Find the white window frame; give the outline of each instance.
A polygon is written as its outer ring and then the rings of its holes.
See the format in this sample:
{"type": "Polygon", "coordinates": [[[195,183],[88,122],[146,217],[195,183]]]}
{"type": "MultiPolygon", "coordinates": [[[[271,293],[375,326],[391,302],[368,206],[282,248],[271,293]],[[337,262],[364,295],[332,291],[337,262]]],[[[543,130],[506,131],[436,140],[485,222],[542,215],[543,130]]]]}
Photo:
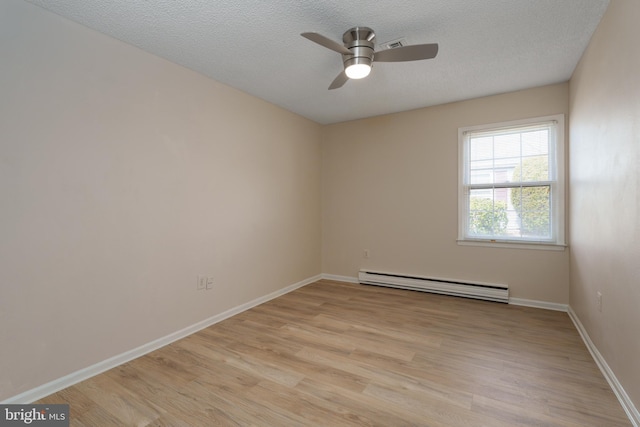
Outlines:
{"type": "MultiPolygon", "coordinates": [[[[565,131],[564,114],[559,114],[548,116],[538,117],[512,121],[458,128],[459,152],[458,170],[459,174],[458,197],[458,224],[459,228],[457,241],[459,245],[501,247],[531,249],[564,250],[566,246],[565,241],[565,131]],[[469,202],[468,194],[475,185],[469,184],[466,171],[469,158],[469,150],[467,136],[470,133],[483,131],[488,132],[510,128],[525,127],[550,122],[555,122],[556,135],[551,144],[549,155],[550,168],[552,168],[551,179],[548,183],[551,190],[551,239],[537,240],[521,238],[506,238],[502,237],[490,238],[479,238],[468,234],[469,202]]],[[[505,185],[497,185],[492,188],[505,188],[505,185]]],[[[477,185],[482,188],[487,185],[477,185]]]]}

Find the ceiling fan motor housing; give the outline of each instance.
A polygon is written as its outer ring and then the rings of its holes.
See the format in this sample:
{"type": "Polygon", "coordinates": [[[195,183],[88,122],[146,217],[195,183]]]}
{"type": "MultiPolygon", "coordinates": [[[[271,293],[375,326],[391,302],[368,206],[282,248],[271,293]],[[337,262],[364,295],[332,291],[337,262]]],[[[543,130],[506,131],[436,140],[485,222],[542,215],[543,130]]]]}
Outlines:
{"type": "Polygon", "coordinates": [[[350,66],[356,64],[365,64],[371,67],[373,62],[375,33],[371,28],[365,27],[355,27],[346,31],[343,36],[343,40],[345,47],[353,53],[349,55],[343,53],[343,60],[345,69],[350,66]]]}

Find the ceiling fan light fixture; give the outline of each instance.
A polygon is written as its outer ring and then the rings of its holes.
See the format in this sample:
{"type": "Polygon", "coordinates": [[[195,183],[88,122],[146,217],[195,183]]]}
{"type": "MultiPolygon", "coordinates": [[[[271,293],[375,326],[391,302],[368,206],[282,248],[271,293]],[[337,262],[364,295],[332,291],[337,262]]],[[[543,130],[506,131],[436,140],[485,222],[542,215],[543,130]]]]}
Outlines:
{"type": "Polygon", "coordinates": [[[351,79],[359,79],[367,77],[370,73],[371,69],[370,65],[362,63],[354,64],[347,67],[345,70],[346,75],[351,79]]]}
{"type": "Polygon", "coordinates": [[[351,79],[359,79],[367,77],[371,71],[372,63],[372,59],[366,56],[355,56],[349,58],[344,62],[345,70],[345,74],[351,79]]]}

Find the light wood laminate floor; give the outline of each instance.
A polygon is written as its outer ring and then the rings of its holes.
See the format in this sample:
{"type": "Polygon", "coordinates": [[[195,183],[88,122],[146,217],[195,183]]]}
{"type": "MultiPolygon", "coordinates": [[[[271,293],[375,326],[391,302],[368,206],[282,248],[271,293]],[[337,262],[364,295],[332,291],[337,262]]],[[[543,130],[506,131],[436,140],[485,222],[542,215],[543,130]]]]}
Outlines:
{"type": "Polygon", "coordinates": [[[439,427],[472,426],[628,426],[632,425],[590,355],[566,313],[408,291],[335,282],[322,280],[265,303],[149,354],[66,389],[36,403],[70,403],[72,426],[425,426],[439,427]]]}

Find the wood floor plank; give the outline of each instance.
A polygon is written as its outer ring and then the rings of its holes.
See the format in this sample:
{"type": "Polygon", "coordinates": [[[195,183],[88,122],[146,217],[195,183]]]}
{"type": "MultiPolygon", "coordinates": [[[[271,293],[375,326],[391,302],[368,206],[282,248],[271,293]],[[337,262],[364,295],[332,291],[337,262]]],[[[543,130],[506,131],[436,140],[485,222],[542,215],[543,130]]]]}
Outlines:
{"type": "Polygon", "coordinates": [[[70,403],[71,426],[94,426],[414,426],[446,427],[487,426],[614,427],[631,425],[566,313],[409,291],[321,280],[251,309],[151,353],[61,391],[36,403],[70,403]]]}
{"type": "Polygon", "coordinates": [[[418,426],[427,425],[431,427],[446,427],[433,420],[428,420],[404,409],[385,399],[381,399],[361,393],[356,393],[340,389],[331,384],[315,382],[306,378],[295,387],[297,389],[323,399],[338,412],[349,411],[356,416],[360,425],[368,425],[385,427],[418,426]]]}

